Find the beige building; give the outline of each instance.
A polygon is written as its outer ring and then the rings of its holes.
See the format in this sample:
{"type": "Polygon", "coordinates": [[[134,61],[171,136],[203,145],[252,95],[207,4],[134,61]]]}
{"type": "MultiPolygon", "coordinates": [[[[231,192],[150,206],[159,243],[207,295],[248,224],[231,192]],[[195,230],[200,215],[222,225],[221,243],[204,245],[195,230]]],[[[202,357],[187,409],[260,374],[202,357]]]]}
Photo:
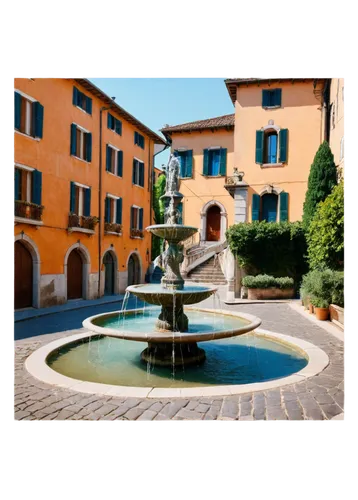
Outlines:
{"type": "Polygon", "coordinates": [[[332,78],[330,86],[330,112],[329,135],[329,142],[340,177],[343,177],[344,171],[344,80],[339,78],[332,78]]]}

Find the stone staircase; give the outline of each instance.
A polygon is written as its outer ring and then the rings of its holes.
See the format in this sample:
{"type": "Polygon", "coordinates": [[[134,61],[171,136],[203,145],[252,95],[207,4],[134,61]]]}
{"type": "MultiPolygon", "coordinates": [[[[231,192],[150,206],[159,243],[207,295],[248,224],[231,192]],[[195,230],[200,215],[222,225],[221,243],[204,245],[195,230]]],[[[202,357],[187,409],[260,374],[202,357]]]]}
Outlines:
{"type": "Polygon", "coordinates": [[[195,282],[211,283],[215,285],[226,284],[225,276],[222,272],[217,255],[215,255],[201,264],[196,267],[190,272],[188,273],[187,280],[195,282]]]}

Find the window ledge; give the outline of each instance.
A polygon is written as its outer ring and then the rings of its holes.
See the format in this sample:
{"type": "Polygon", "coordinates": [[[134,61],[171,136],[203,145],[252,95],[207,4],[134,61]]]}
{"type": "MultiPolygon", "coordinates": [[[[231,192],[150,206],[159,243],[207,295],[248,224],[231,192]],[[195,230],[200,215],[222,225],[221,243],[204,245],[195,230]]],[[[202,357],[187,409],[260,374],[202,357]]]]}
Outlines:
{"type": "Polygon", "coordinates": [[[68,231],[73,232],[80,232],[92,235],[96,233],[94,232],[96,231],[88,229],[79,227],[68,227],[68,231]]]}
{"type": "Polygon", "coordinates": [[[25,218],[15,216],[15,223],[21,223],[33,225],[39,226],[43,225],[43,221],[36,220],[25,218]]]}
{"type": "Polygon", "coordinates": [[[225,175],[216,175],[202,174],[203,177],[208,178],[221,178],[226,177],[226,173],[225,175]]]}
{"type": "Polygon", "coordinates": [[[89,162],[88,161],[78,157],[75,155],[71,155],[72,157],[78,160],[87,164],[91,163],[89,162]]]}
{"type": "Polygon", "coordinates": [[[36,141],[40,141],[41,139],[42,138],[36,137],[34,137],[25,133],[19,131],[15,129],[15,133],[20,135],[31,139],[36,141]]]}
{"type": "Polygon", "coordinates": [[[109,231],[105,231],[104,233],[105,235],[109,235],[122,236],[122,233],[120,233],[109,231]]]}
{"type": "Polygon", "coordinates": [[[92,115],[85,110],[79,106],[76,105],[74,106],[83,112],[87,115],[91,116],[92,118],[92,115]]]}
{"type": "Polygon", "coordinates": [[[261,168],[278,167],[283,167],[284,165],[284,163],[264,163],[266,164],[261,164],[261,168]]]}
{"type": "Polygon", "coordinates": [[[122,180],[123,176],[120,176],[116,174],[115,174],[112,172],[106,170],[106,174],[107,173],[117,178],[121,178],[122,180]]]}
{"type": "Polygon", "coordinates": [[[135,236],[130,236],[131,239],[138,239],[143,240],[144,238],[145,237],[135,236]]]}
{"type": "Polygon", "coordinates": [[[184,180],[193,179],[193,177],[180,177],[180,179],[184,180]]]}
{"type": "Polygon", "coordinates": [[[267,109],[269,110],[273,109],[277,109],[281,108],[281,105],[277,105],[275,106],[263,106],[263,109],[267,109]]]}
{"type": "Polygon", "coordinates": [[[144,186],[139,185],[134,183],[132,183],[132,185],[140,188],[144,189],[144,186]]]}

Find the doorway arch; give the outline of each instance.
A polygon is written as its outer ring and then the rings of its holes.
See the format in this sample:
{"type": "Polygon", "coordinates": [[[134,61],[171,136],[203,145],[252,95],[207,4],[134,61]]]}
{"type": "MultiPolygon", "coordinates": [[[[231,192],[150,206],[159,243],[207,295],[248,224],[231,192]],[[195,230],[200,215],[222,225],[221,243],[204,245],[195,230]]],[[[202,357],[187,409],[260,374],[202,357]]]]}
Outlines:
{"type": "Polygon", "coordinates": [[[206,241],[220,241],[221,233],[220,234],[221,222],[221,213],[220,208],[216,205],[211,205],[207,211],[206,218],[206,241]]]}
{"type": "Polygon", "coordinates": [[[83,298],[84,299],[89,299],[89,289],[90,256],[86,247],[80,243],[76,243],[67,250],[65,257],[64,265],[65,283],[67,300],[83,298]]]}
{"type": "Polygon", "coordinates": [[[118,262],[116,254],[113,250],[107,250],[104,255],[103,259],[104,273],[104,295],[111,295],[118,294],[118,277],[117,273],[118,267],[118,262]]]}
{"type": "Polygon", "coordinates": [[[40,308],[40,255],[37,246],[32,239],[22,232],[15,236],[14,249],[14,295],[15,309],[26,307],[31,307],[40,308]]]}
{"type": "Polygon", "coordinates": [[[128,286],[138,284],[140,284],[141,280],[141,267],[140,258],[139,256],[136,252],[132,252],[129,257],[127,265],[128,275],[128,286]]]}
{"type": "Polygon", "coordinates": [[[225,235],[227,227],[227,212],[223,204],[215,200],[211,200],[204,205],[200,213],[201,217],[200,237],[201,241],[219,241],[223,242],[225,239],[225,235]]]}

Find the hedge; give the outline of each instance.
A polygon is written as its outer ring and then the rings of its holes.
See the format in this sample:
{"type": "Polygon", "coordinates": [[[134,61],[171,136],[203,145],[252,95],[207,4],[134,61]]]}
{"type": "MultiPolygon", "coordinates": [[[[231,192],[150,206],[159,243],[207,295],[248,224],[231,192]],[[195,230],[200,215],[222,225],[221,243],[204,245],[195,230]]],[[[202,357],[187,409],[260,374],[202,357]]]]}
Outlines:
{"type": "Polygon", "coordinates": [[[276,278],[272,276],[263,274],[262,275],[252,276],[245,276],[242,280],[242,285],[248,288],[256,288],[254,289],[262,288],[264,289],[273,287],[281,289],[286,289],[293,288],[294,282],[292,278],[288,277],[284,277],[276,278]]]}

